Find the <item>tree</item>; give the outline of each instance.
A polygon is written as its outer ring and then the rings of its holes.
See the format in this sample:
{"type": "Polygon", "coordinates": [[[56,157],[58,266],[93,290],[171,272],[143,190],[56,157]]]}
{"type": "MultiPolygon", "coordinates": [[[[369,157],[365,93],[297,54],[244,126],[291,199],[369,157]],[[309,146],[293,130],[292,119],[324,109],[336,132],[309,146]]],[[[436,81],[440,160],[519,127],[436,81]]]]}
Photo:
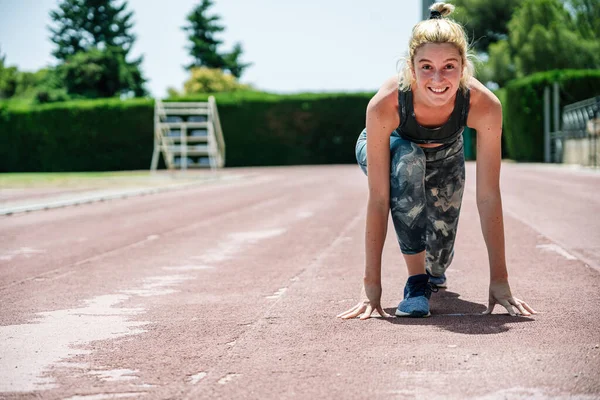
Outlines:
{"type": "Polygon", "coordinates": [[[103,50],[95,48],[85,51],[80,51],[73,56],[69,58],[67,62],[57,68],[69,94],[90,98],[111,97],[131,91],[137,96],[141,96],[145,93],[143,87],[139,84],[142,80],[138,65],[125,62],[125,54],[113,46],[103,50]]]}
{"type": "Polygon", "coordinates": [[[236,43],[232,51],[228,53],[219,53],[219,47],[224,43],[215,36],[226,29],[219,22],[221,18],[217,15],[207,15],[208,9],[214,5],[213,0],[202,0],[200,4],[193,9],[191,13],[187,16],[188,25],[182,28],[188,35],[191,45],[187,48],[190,54],[193,58],[193,62],[185,68],[189,70],[195,67],[202,67],[215,68],[228,71],[237,78],[240,78],[246,68],[252,64],[246,64],[241,62],[240,58],[243,52],[241,44],[236,43]]]}
{"type": "Polygon", "coordinates": [[[132,92],[139,96],[145,94],[144,85],[145,81],[140,70],[143,56],[129,62],[128,55],[135,41],[135,35],[131,33],[133,12],[126,12],[127,2],[123,1],[119,6],[114,0],[61,0],[58,11],[51,11],[50,15],[56,26],[49,28],[52,34],[51,39],[57,46],[52,55],[62,62],[59,66],[62,75],[74,81],[65,83],[70,93],[95,97],[103,97],[132,92]],[[87,63],[98,63],[92,66],[87,63]]]}
{"type": "Polygon", "coordinates": [[[567,9],[571,10],[576,22],[576,25],[581,36],[587,39],[597,39],[600,35],[600,0],[566,0],[567,9]]]}
{"type": "Polygon", "coordinates": [[[522,2],[522,0],[455,0],[451,2],[456,6],[456,13],[452,15],[456,21],[461,23],[465,28],[469,37],[474,49],[478,52],[487,53],[490,45],[506,38],[508,33],[508,24],[515,10],[522,2]]]}
{"type": "MultiPolygon", "coordinates": [[[[233,74],[226,73],[219,69],[213,69],[205,67],[197,67],[190,70],[191,74],[190,79],[184,83],[184,94],[186,95],[202,93],[207,93],[230,92],[244,90],[249,90],[252,88],[248,85],[242,84],[239,83],[233,74]]],[[[176,92],[171,92],[172,96],[176,92]]]]}
{"type": "Polygon", "coordinates": [[[17,68],[13,66],[9,68],[6,64],[6,54],[3,55],[0,50],[0,99],[13,97],[16,92],[18,81],[18,72],[17,68]]]}
{"type": "Polygon", "coordinates": [[[492,81],[496,83],[500,86],[504,86],[509,81],[517,77],[517,71],[511,56],[511,51],[509,42],[506,40],[501,40],[490,45],[488,50],[489,52],[489,58],[484,67],[487,73],[484,75],[486,82],[492,81]]]}
{"type": "MultiPolygon", "coordinates": [[[[600,67],[600,44],[592,38],[588,38],[581,32],[580,25],[582,20],[594,21],[594,16],[583,12],[584,8],[574,6],[579,0],[562,1],[558,0],[523,0],[520,5],[515,11],[507,27],[508,33],[507,38],[492,44],[488,47],[489,58],[485,66],[486,78],[502,86],[511,79],[523,77],[533,73],[555,69],[583,69],[600,67]]],[[[582,2],[599,0],[581,0],[582,2]]]]}
{"type": "Polygon", "coordinates": [[[116,6],[115,0],[63,0],[59,5],[59,10],[50,12],[51,19],[57,24],[56,28],[48,27],[52,34],[51,41],[58,46],[51,54],[59,60],[63,61],[81,51],[86,51],[92,48],[118,47],[122,49],[127,57],[136,37],[129,31],[133,28],[132,17],[134,12],[126,12],[127,2],[123,2],[120,6],[116,6]]]}
{"type": "Polygon", "coordinates": [[[525,0],[522,5],[515,13],[509,24],[509,44],[518,76],[525,76],[533,73],[555,69],[583,69],[600,67],[600,44],[594,40],[586,39],[579,34],[576,23],[560,0],[525,0]]]}

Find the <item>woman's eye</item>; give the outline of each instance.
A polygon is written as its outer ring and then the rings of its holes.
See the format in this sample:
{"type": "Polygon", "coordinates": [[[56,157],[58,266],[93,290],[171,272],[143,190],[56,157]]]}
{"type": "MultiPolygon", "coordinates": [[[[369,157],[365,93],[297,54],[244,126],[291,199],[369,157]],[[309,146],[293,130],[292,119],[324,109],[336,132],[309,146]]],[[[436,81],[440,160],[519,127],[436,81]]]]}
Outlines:
{"type": "Polygon", "coordinates": [[[447,69],[454,69],[454,65],[449,64],[449,65],[446,66],[447,69]]]}
{"type": "Polygon", "coordinates": [[[431,66],[427,65],[424,65],[422,68],[426,70],[431,69],[431,66]]]}

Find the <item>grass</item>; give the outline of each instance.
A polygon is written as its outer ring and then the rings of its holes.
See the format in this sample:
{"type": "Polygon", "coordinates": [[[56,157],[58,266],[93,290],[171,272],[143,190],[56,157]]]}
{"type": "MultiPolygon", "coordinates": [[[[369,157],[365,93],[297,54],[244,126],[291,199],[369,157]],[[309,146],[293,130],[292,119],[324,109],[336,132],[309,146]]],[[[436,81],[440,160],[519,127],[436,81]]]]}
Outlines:
{"type": "Polygon", "coordinates": [[[163,173],[156,175],[151,174],[149,171],[119,171],[117,172],[81,172],[47,173],[0,173],[0,188],[65,187],[77,187],[114,186],[131,185],[135,186],[163,182],[174,179],[173,177],[163,173]]]}

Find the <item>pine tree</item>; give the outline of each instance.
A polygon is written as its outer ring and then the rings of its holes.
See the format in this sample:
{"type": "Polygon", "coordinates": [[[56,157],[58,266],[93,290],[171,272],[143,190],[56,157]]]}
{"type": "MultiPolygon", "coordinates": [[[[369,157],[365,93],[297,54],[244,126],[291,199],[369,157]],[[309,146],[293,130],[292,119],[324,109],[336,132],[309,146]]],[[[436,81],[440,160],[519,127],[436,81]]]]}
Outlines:
{"type": "Polygon", "coordinates": [[[214,5],[213,0],[202,0],[200,4],[193,9],[191,13],[187,16],[188,25],[182,28],[188,35],[191,45],[187,48],[193,58],[193,62],[185,67],[189,70],[196,67],[203,67],[214,68],[224,70],[229,72],[237,78],[240,78],[246,68],[252,64],[245,64],[240,61],[243,50],[241,44],[235,44],[231,53],[219,53],[219,47],[224,43],[215,36],[226,29],[220,23],[220,16],[216,15],[207,15],[208,9],[214,5]]]}
{"type": "Polygon", "coordinates": [[[143,56],[131,61],[127,58],[136,38],[131,31],[133,12],[126,10],[128,3],[124,0],[119,6],[115,0],[61,0],[58,10],[50,12],[50,16],[56,26],[50,27],[52,42],[57,45],[52,54],[62,63],[58,66],[65,78],[74,79],[81,83],[75,92],[70,91],[75,89],[66,85],[70,93],[85,93],[87,97],[103,97],[132,92],[137,96],[145,94],[143,86],[145,81],[139,69],[143,56]],[[103,72],[94,74],[98,79],[89,80],[90,66],[86,66],[86,59],[97,66],[103,72]],[[71,65],[66,61],[73,61],[71,65]]]}
{"type": "Polygon", "coordinates": [[[57,26],[49,28],[52,34],[51,39],[57,46],[56,50],[51,54],[59,60],[64,60],[80,51],[87,51],[94,47],[102,49],[108,47],[118,47],[128,54],[135,40],[135,35],[130,32],[133,25],[131,21],[134,12],[126,12],[127,2],[125,1],[119,6],[115,5],[115,0],[62,0],[57,11],[51,11],[50,16],[57,26]]]}

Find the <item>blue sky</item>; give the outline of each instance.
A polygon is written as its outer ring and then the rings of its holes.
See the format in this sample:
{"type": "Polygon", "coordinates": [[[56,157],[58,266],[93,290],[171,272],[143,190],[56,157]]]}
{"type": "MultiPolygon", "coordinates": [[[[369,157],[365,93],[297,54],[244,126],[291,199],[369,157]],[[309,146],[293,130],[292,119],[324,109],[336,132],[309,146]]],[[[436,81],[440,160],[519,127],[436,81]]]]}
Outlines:
{"type": "MultiPolygon", "coordinates": [[[[229,50],[234,43],[240,42],[244,49],[243,61],[253,63],[240,80],[263,90],[281,93],[312,91],[374,91],[388,78],[396,73],[396,62],[405,53],[411,29],[421,18],[421,0],[378,0],[371,2],[363,0],[216,0],[211,12],[219,15],[226,30],[220,37],[224,42],[222,51],[229,50]]],[[[165,96],[167,87],[181,88],[188,75],[182,66],[190,61],[185,47],[188,42],[181,28],[185,23],[185,17],[200,0],[128,0],[129,10],[134,11],[134,32],[138,37],[131,53],[135,56],[144,54],[142,69],[148,81],[147,87],[153,96],[165,96]]],[[[51,55],[53,45],[48,38],[49,11],[58,8],[59,0],[0,0],[0,48],[9,65],[15,65],[22,70],[33,71],[55,63],[51,55]]]]}

